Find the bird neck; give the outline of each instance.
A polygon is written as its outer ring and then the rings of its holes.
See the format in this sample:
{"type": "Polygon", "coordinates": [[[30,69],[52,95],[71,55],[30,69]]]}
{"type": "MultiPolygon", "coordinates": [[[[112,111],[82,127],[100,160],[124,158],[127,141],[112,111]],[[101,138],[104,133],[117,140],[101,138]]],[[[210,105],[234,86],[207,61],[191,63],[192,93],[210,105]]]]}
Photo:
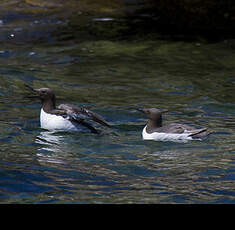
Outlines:
{"type": "Polygon", "coordinates": [[[147,128],[146,126],[147,131],[152,132],[150,131],[156,128],[162,127],[162,119],[161,118],[157,120],[153,120],[149,119],[147,123],[147,128]]]}
{"type": "Polygon", "coordinates": [[[42,100],[42,107],[45,112],[50,113],[50,111],[55,109],[56,107],[55,98],[50,99],[42,100]]]}

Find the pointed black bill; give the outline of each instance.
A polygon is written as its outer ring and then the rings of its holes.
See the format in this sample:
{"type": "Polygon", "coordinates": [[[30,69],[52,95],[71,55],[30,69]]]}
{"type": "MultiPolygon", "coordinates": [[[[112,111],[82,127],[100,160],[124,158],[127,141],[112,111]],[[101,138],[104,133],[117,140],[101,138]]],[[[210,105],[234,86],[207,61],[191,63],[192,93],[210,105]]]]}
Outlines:
{"type": "Polygon", "coordinates": [[[140,108],[136,108],[136,110],[141,112],[144,113],[145,113],[144,109],[140,108]]]}
{"type": "Polygon", "coordinates": [[[38,94],[38,93],[37,89],[35,89],[30,86],[26,84],[23,85],[32,91],[33,92],[37,94],[35,95],[30,95],[25,98],[29,98],[31,99],[38,98],[36,99],[40,98],[38,94]]]}
{"type": "Polygon", "coordinates": [[[35,92],[36,92],[36,90],[30,86],[26,84],[23,85],[32,91],[35,92]]]}
{"type": "Polygon", "coordinates": [[[162,109],[161,111],[160,109],[161,113],[166,113],[170,111],[166,109],[162,109]]]}

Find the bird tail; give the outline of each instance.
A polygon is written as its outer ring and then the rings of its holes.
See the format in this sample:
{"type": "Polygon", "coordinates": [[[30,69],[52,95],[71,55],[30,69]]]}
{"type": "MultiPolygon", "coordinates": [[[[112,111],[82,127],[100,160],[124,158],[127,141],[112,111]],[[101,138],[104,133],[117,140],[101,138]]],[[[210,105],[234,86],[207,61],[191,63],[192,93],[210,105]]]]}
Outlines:
{"type": "Polygon", "coordinates": [[[190,133],[192,133],[188,136],[191,136],[193,138],[198,138],[207,136],[211,133],[207,131],[207,128],[204,128],[200,129],[190,130],[190,133]]]}

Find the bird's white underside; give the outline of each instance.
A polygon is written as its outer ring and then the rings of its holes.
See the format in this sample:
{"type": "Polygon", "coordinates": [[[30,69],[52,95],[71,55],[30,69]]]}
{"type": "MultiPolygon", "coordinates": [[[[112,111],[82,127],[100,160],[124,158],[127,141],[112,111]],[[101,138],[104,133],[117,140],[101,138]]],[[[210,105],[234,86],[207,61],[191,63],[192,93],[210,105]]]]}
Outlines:
{"type": "Polygon", "coordinates": [[[194,139],[190,136],[188,135],[192,134],[186,130],[182,134],[166,133],[161,133],[155,132],[150,134],[146,132],[146,126],[145,126],[142,132],[142,136],[144,140],[154,140],[165,141],[184,140],[190,140],[194,139]]]}
{"type": "Polygon", "coordinates": [[[41,128],[49,130],[61,130],[74,131],[78,131],[82,129],[79,125],[77,125],[69,120],[67,119],[69,118],[64,118],[61,116],[59,116],[47,113],[42,108],[41,111],[40,116],[40,120],[41,128]]]}

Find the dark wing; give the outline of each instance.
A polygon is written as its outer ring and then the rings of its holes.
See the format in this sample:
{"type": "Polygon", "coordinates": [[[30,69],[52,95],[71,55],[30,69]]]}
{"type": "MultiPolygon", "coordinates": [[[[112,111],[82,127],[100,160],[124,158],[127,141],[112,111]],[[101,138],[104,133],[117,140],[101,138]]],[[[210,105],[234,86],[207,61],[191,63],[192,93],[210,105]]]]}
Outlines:
{"type": "Polygon", "coordinates": [[[87,128],[91,130],[90,131],[93,133],[97,133],[96,134],[100,133],[98,130],[88,123],[84,121],[82,121],[78,122],[87,128]]]}
{"type": "Polygon", "coordinates": [[[211,133],[207,132],[207,128],[203,128],[201,129],[193,130],[193,131],[189,136],[198,138],[196,137],[202,137],[206,136],[210,134],[211,133]]]}
{"type": "Polygon", "coordinates": [[[68,115],[66,111],[61,109],[53,109],[55,110],[51,110],[49,113],[54,115],[63,116],[64,118],[68,117],[68,115]]]}
{"type": "Polygon", "coordinates": [[[58,109],[53,109],[55,110],[50,111],[51,114],[63,116],[64,118],[68,118],[72,121],[78,122],[80,124],[84,126],[89,129],[93,133],[98,133],[100,132],[91,125],[85,121],[86,116],[82,114],[81,113],[79,117],[79,115],[74,113],[74,112],[69,110],[69,108],[68,108],[65,110],[62,105],[62,107],[58,107],[58,109]]]}
{"type": "Polygon", "coordinates": [[[206,128],[199,129],[195,129],[195,128],[185,124],[171,123],[171,124],[164,126],[160,128],[158,128],[158,132],[171,133],[180,134],[185,132],[186,133],[190,133],[189,137],[190,136],[192,136],[203,132],[206,131],[206,128]]]}
{"type": "Polygon", "coordinates": [[[61,110],[65,111],[70,118],[74,120],[79,122],[91,119],[99,123],[108,127],[110,127],[110,126],[101,116],[96,113],[93,112],[89,110],[84,108],[71,105],[66,104],[62,104],[58,106],[58,109],[61,110]]]}
{"type": "Polygon", "coordinates": [[[89,110],[85,109],[86,115],[87,113],[90,118],[91,116],[91,119],[99,123],[108,127],[112,127],[111,126],[108,122],[104,120],[105,119],[96,113],[89,110]]]}
{"type": "Polygon", "coordinates": [[[88,119],[88,117],[84,111],[83,112],[83,108],[76,107],[69,105],[66,104],[62,104],[57,107],[58,109],[58,111],[64,111],[68,117],[72,120],[74,120],[78,122],[84,121],[84,120],[88,119]]]}
{"type": "Polygon", "coordinates": [[[171,124],[161,127],[157,129],[157,132],[169,133],[173,133],[178,134],[184,133],[185,129],[186,128],[181,125],[182,124],[171,123],[171,124]]]}

